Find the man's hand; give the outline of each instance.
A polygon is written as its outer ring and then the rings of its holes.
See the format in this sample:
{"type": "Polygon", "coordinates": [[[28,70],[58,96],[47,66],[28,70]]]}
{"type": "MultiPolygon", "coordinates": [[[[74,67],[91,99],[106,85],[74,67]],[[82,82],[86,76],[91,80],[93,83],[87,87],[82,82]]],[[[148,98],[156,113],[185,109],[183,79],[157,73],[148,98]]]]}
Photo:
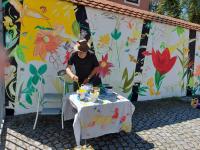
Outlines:
{"type": "Polygon", "coordinates": [[[89,81],[89,79],[87,77],[83,82],[83,84],[87,84],[89,81]]]}
{"type": "Polygon", "coordinates": [[[78,78],[75,74],[72,79],[74,80],[72,81],[78,82],[78,78]]]}

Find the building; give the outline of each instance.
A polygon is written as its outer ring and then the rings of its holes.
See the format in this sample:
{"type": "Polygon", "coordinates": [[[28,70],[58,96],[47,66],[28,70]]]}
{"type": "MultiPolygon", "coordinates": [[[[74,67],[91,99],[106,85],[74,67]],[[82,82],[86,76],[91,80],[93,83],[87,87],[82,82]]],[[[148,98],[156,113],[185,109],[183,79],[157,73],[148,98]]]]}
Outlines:
{"type": "Polygon", "coordinates": [[[138,8],[144,10],[149,10],[149,8],[150,0],[108,0],[111,1],[121,4],[129,6],[136,8],[138,8]]]}

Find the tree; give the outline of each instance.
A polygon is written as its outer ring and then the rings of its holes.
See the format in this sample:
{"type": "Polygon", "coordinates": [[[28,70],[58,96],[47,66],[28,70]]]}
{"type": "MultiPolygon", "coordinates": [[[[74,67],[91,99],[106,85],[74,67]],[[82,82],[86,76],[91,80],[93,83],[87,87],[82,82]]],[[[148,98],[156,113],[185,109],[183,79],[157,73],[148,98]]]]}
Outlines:
{"type": "Polygon", "coordinates": [[[198,0],[184,0],[185,2],[186,7],[188,14],[188,21],[195,23],[196,23],[200,24],[200,1],[198,0]]]}
{"type": "Polygon", "coordinates": [[[161,0],[158,5],[158,7],[156,12],[163,15],[167,15],[175,18],[180,18],[182,10],[181,9],[181,5],[180,0],[161,0]]]}
{"type": "Polygon", "coordinates": [[[181,19],[195,23],[196,23],[200,24],[200,0],[160,0],[157,5],[156,12],[163,15],[167,15],[176,18],[181,19]]]}

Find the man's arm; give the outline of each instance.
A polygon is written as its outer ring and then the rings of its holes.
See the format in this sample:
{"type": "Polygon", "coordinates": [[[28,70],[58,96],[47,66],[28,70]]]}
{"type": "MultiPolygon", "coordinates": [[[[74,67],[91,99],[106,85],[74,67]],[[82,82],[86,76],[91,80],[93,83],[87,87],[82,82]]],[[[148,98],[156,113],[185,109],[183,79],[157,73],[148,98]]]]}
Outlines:
{"type": "Polygon", "coordinates": [[[72,80],[78,82],[78,78],[72,71],[72,65],[68,65],[66,69],[66,72],[72,80]]]}
{"type": "Polygon", "coordinates": [[[90,79],[95,75],[96,75],[98,68],[98,66],[94,68],[88,77],[88,79],[90,79]]]}
{"type": "Polygon", "coordinates": [[[90,80],[97,72],[98,67],[95,67],[92,71],[88,77],[88,78],[85,79],[83,83],[84,84],[88,83],[90,80]]]}

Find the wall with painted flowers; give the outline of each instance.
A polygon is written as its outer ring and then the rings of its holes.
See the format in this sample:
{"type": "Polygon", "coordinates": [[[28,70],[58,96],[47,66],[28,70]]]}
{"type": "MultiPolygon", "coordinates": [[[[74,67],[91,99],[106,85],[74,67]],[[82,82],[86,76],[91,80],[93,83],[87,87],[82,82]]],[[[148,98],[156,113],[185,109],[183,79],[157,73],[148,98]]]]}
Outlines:
{"type": "Polygon", "coordinates": [[[59,71],[64,70],[66,67],[70,56],[73,51],[73,47],[77,40],[85,37],[91,45],[97,56],[100,65],[98,70],[98,74],[102,79],[104,83],[108,83],[113,86],[115,91],[128,98],[132,101],[139,101],[156,99],[175,96],[182,96],[196,94],[200,92],[200,71],[199,33],[195,31],[176,26],[172,26],[132,17],[88,7],[81,6],[68,2],[56,0],[50,0],[46,3],[38,0],[33,1],[29,0],[17,1],[19,0],[3,0],[4,14],[3,18],[4,36],[4,44],[9,53],[10,63],[6,70],[6,105],[7,109],[12,109],[17,114],[21,114],[35,112],[36,108],[37,95],[39,83],[42,83],[45,87],[46,92],[62,92],[61,85],[55,77],[59,71]]]}

